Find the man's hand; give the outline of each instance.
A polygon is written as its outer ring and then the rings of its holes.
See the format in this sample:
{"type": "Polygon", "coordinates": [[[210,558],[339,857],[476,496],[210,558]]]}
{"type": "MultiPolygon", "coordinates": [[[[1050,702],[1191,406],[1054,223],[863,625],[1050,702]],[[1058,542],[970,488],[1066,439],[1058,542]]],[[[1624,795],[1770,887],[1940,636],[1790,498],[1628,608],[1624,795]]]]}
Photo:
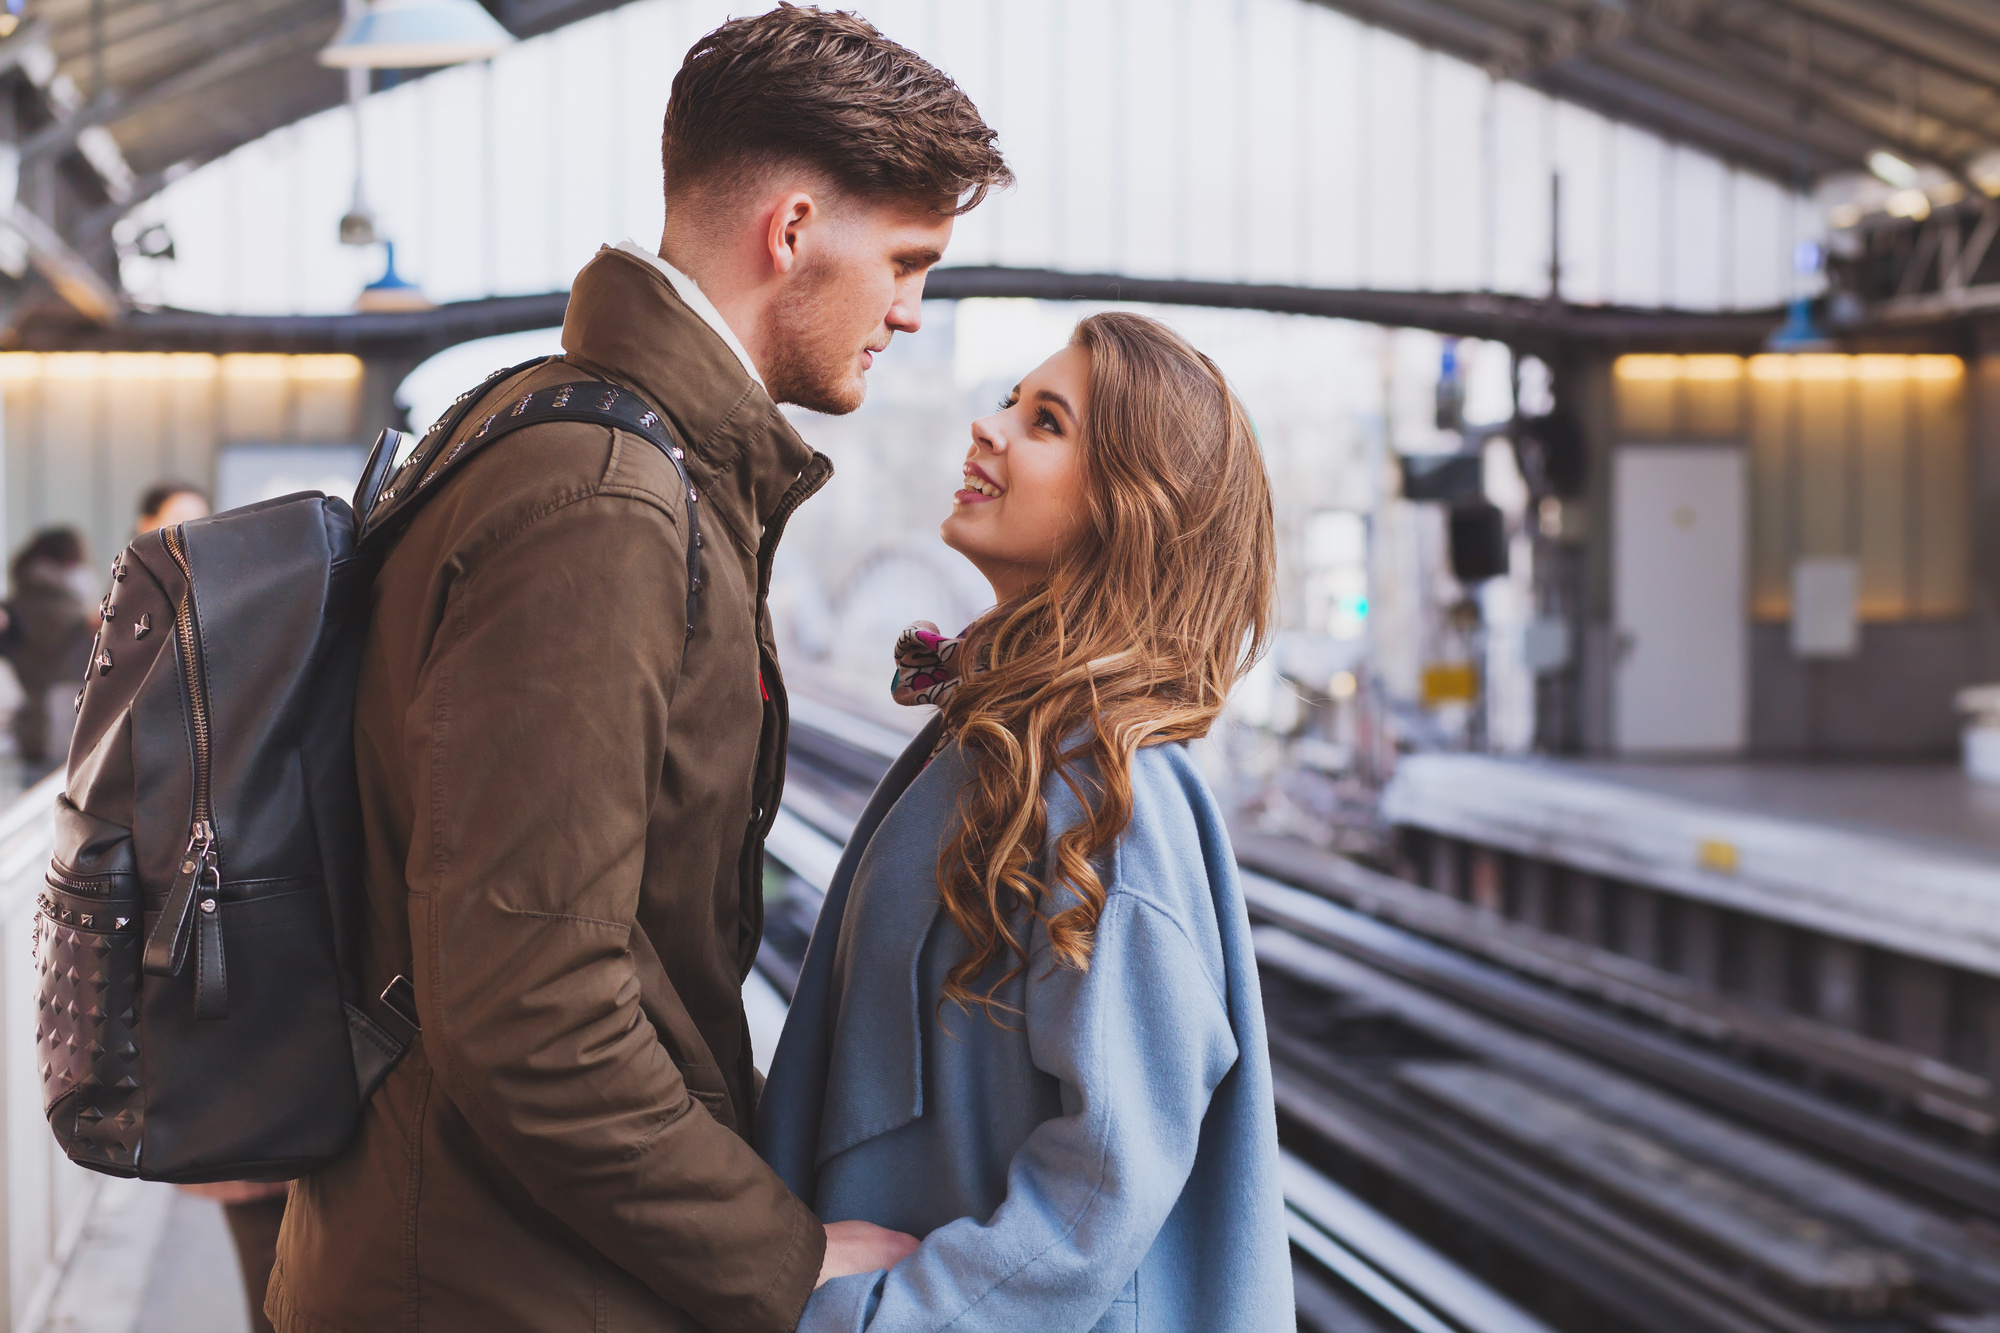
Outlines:
{"type": "Polygon", "coordinates": [[[913,1236],[864,1221],[850,1220],[826,1225],[826,1252],[815,1287],[837,1277],[890,1268],[917,1248],[920,1242],[913,1236]]]}

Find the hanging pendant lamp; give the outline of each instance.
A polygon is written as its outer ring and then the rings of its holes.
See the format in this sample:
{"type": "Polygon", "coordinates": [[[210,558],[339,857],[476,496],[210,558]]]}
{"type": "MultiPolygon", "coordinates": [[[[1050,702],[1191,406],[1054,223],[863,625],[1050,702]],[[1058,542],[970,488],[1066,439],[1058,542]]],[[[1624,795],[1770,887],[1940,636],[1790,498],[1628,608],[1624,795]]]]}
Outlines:
{"type": "Polygon", "coordinates": [[[363,10],[343,23],[331,43],[318,54],[321,65],[350,69],[431,68],[490,58],[516,39],[475,0],[371,0],[363,10]]]}

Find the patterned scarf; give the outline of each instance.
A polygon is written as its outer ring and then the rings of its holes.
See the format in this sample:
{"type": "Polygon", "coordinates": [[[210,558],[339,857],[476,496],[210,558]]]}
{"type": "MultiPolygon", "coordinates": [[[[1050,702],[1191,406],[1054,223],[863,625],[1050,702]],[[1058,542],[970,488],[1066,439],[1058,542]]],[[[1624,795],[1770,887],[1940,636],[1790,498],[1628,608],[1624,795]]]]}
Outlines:
{"type": "Polygon", "coordinates": [[[906,628],[899,637],[894,652],[896,665],[892,680],[892,697],[897,703],[909,706],[942,705],[956,689],[960,673],[960,650],[964,641],[963,636],[945,637],[933,622],[919,621],[906,628]]]}

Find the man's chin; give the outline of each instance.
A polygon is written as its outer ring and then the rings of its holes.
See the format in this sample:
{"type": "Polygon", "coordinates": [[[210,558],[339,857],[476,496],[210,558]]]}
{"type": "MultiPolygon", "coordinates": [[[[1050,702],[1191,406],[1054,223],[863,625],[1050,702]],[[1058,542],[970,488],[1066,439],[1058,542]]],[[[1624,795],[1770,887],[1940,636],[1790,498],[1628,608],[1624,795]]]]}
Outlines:
{"type": "Polygon", "coordinates": [[[776,386],[773,396],[777,401],[799,406],[811,411],[828,415],[846,415],[858,409],[866,397],[866,375],[857,372],[849,377],[830,383],[784,385],[776,386]]]}

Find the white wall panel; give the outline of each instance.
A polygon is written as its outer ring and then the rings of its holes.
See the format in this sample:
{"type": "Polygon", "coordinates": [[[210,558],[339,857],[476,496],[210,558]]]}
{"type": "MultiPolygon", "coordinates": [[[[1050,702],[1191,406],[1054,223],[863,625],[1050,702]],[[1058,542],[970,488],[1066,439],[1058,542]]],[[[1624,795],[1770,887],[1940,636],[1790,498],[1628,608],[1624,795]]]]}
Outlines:
{"type": "Polygon", "coordinates": [[[1566,300],[1597,303],[1606,299],[1606,264],[1604,254],[1607,231],[1603,203],[1607,188],[1604,176],[1607,155],[1604,142],[1613,127],[1602,118],[1572,105],[1556,104],[1552,109],[1553,172],[1561,178],[1560,236],[1561,288],[1566,300]]]}
{"type": "Polygon", "coordinates": [[[1059,157],[1060,208],[1056,220],[1055,248],[1069,257],[1076,272],[1111,272],[1121,268],[1119,239],[1113,230],[1125,184],[1119,175],[1116,150],[1075,142],[1067,127],[1090,124],[1106,146],[1115,144],[1125,111],[1124,84],[1127,74],[1120,36],[1124,5],[1094,4],[1064,7],[1062,36],[1062,115],[1055,123],[1054,141],[1059,157]]]}
{"type": "Polygon", "coordinates": [[[1240,239],[1245,184],[1243,135],[1249,127],[1240,124],[1243,100],[1239,0],[1185,0],[1181,10],[1180,82],[1173,94],[1183,109],[1180,119],[1181,196],[1169,205],[1184,211],[1183,249],[1176,257],[1176,271],[1181,276],[1212,275],[1231,281],[1243,278],[1246,258],[1240,239]]]}
{"type": "Polygon", "coordinates": [[[1435,56],[1429,61],[1427,79],[1432,106],[1424,207],[1429,219],[1425,284],[1442,290],[1475,290],[1485,285],[1485,246],[1489,218],[1484,155],[1486,102],[1491,83],[1484,73],[1455,60],[1435,56]]]}
{"type": "Polygon", "coordinates": [[[1670,198],[1662,189],[1665,146],[1658,138],[1625,124],[1613,128],[1615,146],[1608,188],[1614,202],[1608,230],[1612,259],[1607,299],[1614,303],[1644,306],[1660,305],[1666,300],[1665,273],[1662,256],[1669,245],[1670,232],[1665,214],[1670,198]]]}
{"type": "MultiPolygon", "coordinates": [[[[1765,305],[1790,293],[1793,241],[1819,232],[1809,201],[1701,155],[1518,86],[1301,0],[863,0],[858,8],[953,75],[996,127],[1021,182],[960,222],[948,262],[1347,287],[1547,291],[1550,171],[1563,173],[1564,290],[1572,300],[1696,306],[1765,305]]],[[[659,235],[658,123],[685,48],[729,14],[726,0],[639,1],[510,48],[489,64],[443,71],[369,97],[364,114],[367,197],[404,273],[438,300],[561,289],[601,242],[659,235]]],[[[351,120],[343,107],[276,132],[180,179],[142,209],[175,235],[176,261],[127,260],[127,281],[142,298],[196,308],[264,312],[341,310],[381,268],[380,252],[339,247],[334,230],[352,189],[351,120]]]]}
{"type": "Polygon", "coordinates": [[[1259,283],[1298,283],[1305,268],[1306,229],[1301,187],[1305,176],[1305,126],[1297,111],[1302,104],[1301,83],[1311,75],[1301,56],[1306,10],[1294,0],[1253,0],[1245,6],[1239,62],[1246,80],[1242,105],[1245,111],[1244,156],[1248,185],[1239,202],[1247,228],[1245,277],[1259,283]]]}
{"type": "Polygon", "coordinates": [[[1493,285],[1501,290],[1544,295],[1548,286],[1549,192],[1549,119],[1547,99],[1516,84],[1501,84],[1495,91],[1494,106],[1496,164],[1494,237],[1495,265],[1493,285]]]}
{"type": "Polygon", "coordinates": [[[1673,149],[1674,213],[1670,223],[1673,229],[1674,283],[1670,304],[1687,308],[1719,308],[1726,304],[1724,254],[1726,175],[1718,160],[1677,146],[1673,149]]]}

